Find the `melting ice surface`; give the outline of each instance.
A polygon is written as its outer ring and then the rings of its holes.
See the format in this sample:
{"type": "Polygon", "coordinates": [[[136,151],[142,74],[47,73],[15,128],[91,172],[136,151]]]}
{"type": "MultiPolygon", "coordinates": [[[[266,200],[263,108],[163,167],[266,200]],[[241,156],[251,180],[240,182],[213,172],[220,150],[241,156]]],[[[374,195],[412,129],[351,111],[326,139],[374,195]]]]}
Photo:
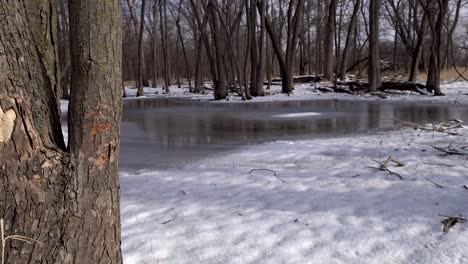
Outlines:
{"type": "Polygon", "coordinates": [[[468,107],[459,105],[420,103],[367,102],[359,101],[333,100],[245,103],[216,103],[177,98],[150,98],[125,101],[123,120],[121,131],[121,168],[131,170],[165,168],[189,164],[198,160],[228,152],[240,146],[275,140],[309,139],[320,137],[337,137],[352,134],[365,133],[391,129],[403,121],[419,123],[437,123],[455,118],[463,119],[468,116],[468,107]]]}

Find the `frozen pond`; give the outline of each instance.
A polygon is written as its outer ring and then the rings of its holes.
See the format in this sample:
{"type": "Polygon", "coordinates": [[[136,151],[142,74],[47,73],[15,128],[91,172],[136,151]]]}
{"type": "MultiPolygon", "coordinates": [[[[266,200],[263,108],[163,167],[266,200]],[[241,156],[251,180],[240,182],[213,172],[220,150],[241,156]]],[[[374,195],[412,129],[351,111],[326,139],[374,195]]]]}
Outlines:
{"type": "Polygon", "coordinates": [[[242,145],[260,143],[265,141],[296,138],[328,137],[343,136],[348,134],[365,133],[391,129],[402,121],[421,123],[436,123],[455,118],[462,119],[468,117],[468,107],[459,105],[420,103],[404,103],[325,100],[251,103],[216,103],[177,98],[160,98],[156,99],[126,100],[124,110],[121,134],[121,168],[133,170],[172,167],[192,162],[228,151],[242,145]]]}

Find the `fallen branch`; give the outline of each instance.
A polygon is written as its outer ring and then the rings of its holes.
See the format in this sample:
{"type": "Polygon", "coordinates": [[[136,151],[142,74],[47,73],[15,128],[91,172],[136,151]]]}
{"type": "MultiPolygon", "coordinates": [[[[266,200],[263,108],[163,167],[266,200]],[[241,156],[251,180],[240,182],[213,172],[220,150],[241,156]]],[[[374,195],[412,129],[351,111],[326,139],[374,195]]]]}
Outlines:
{"type": "Polygon", "coordinates": [[[449,155],[456,155],[463,156],[468,155],[468,153],[461,152],[457,150],[451,149],[446,149],[439,147],[430,145],[432,146],[430,147],[433,147],[435,149],[445,153],[449,155]]]}
{"type": "Polygon", "coordinates": [[[385,171],[389,173],[398,177],[399,177],[400,180],[404,180],[404,178],[399,174],[390,170],[388,167],[389,163],[391,162],[396,163],[398,167],[404,166],[404,164],[395,159],[391,156],[390,156],[383,162],[378,161],[374,159],[371,160],[379,164],[381,165],[377,168],[369,166],[369,168],[377,169],[383,171],[385,171]]]}
{"type": "Polygon", "coordinates": [[[272,172],[274,177],[275,177],[282,182],[286,183],[287,182],[278,176],[276,171],[268,169],[253,169],[251,170],[250,170],[248,174],[250,175],[252,172],[257,171],[267,171],[272,172]]]}
{"type": "Polygon", "coordinates": [[[400,125],[406,126],[412,128],[430,132],[434,132],[447,133],[445,134],[459,136],[460,134],[449,130],[453,129],[457,129],[463,127],[459,124],[455,125],[450,125],[446,122],[439,125],[425,126],[418,124],[410,122],[402,122],[400,125]]]}
{"type": "Polygon", "coordinates": [[[467,219],[460,216],[461,217],[454,217],[439,215],[447,218],[440,222],[443,224],[444,224],[443,232],[446,233],[454,226],[458,223],[464,223],[468,221],[467,219]]]}

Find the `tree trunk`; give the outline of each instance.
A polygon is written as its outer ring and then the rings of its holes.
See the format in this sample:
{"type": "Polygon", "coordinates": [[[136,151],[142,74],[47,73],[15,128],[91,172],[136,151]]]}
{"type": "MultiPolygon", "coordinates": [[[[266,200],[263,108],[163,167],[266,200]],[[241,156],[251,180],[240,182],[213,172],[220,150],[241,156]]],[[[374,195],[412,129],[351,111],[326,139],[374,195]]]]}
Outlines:
{"type": "Polygon", "coordinates": [[[354,34],[356,30],[357,21],[361,3],[361,0],[356,0],[354,6],[353,12],[349,26],[347,35],[344,49],[340,66],[340,72],[339,76],[341,80],[345,80],[346,76],[346,72],[348,65],[349,52],[354,36],[354,34]]]}
{"type": "Polygon", "coordinates": [[[423,15],[423,17],[418,35],[417,41],[411,64],[409,79],[410,82],[415,82],[417,77],[418,69],[422,56],[424,45],[424,40],[427,32],[428,26],[428,16],[426,12],[423,15]]]}
{"type": "MultiPolygon", "coordinates": [[[[141,27],[136,14],[136,7],[135,0],[127,0],[128,5],[130,13],[131,19],[132,17],[132,21],[135,31],[136,39],[139,40],[140,33],[140,29],[141,27]]],[[[145,86],[149,86],[149,83],[147,75],[145,69],[144,71],[146,64],[145,66],[144,53],[142,58],[143,64],[143,71],[142,69],[143,75],[143,85],[145,86]]],[[[137,83],[138,85],[138,81],[137,79],[137,83]]]]}
{"type": "Polygon", "coordinates": [[[432,14],[438,13],[436,21],[434,26],[433,20],[431,24],[432,38],[431,52],[427,83],[426,85],[428,90],[432,92],[433,91],[435,96],[439,96],[444,95],[441,90],[440,85],[440,76],[442,64],[442,37],[445,24],[444,22],[447,13],[449,0],[441,0],[437,2],[437,8],[431,8],[432,14]]]}
{"type": "Polygon", "coordinates": [[[157,20],[157,1],[153,0],[152,11],[152,16],[153,20],[152,27],[152,34],[151,38],[152,48],[152,61],[153,65],[152,70],[152,87],[157,89],[158,69],[157,46],[157,32],[156,28],[157,20]]]}
{"type": "Polygon", "coordinates": [[[189,92],[193,92],[191,77],[191,69],[186,50],[185,44],[183,38],[180,22],[180,18],[182,9],[182,5],[183,1],[180,1],[179,6],[178,12],[178,16],[176,20],[176,24],[178,36],[181,43],[184,59],[186,67],[186,76],[188,80],[189,88],[189,92]]]}
{"type": "Polygon", "coordinates": [[[166,0],[159,0],[159,8],[160,22],[160,26],[161,42],[163,51],[164,71],[164,78],[165,82],[164,87],[166,93],[170,92],[170,84],[169,63],[169,57],[168,48],[167,41],[168,43],[167,24],[167,5],[166,0]]]}
{"type": "Polygon", "coordinates": [[[304,0],[289,1],[288,14],[287,16],[288,20],[287,26],[288,28],[287,33],[286,52],[283,52],[281,48],[281,39],[276,35],[272,25],[268,18],[265,15],[265,26],[271,41],[275,53],[277,58],[280,70],[280,74],[282,79],[282,93],[290,94],[293,89],[293,72],[294,60],[296,52],[299,34],[301,16],[304,5],[304,0]]]}
{"type": "Polygon", "coordinates": [[[331,0],[329,6],[327,18],[327,22],[325,42],[325,51],[324,74],[324,79],[329,80],[333,80],[333,63],[334,39],[335,29],[336,5],[336,0],[331,0]]]}
{"type": "Polygon", "coordinates": [[[137,95],[138,97],[143,96],[144,96],[144,83],[143,79],[144,71],[144,55],[143,46],[144,36],[143,31],[144,33],[145,17],[145,10],[146,0],[142,0],[141,13],[140,26],[138,42],[138,88],[137,95]]]}
{"type": "Polygon", "coordinates": [[[72,73],[72,93],[70,107],[70,140],[68,151],[65,146],[62,134],[53,73],[57,55],[53,44],[55,40],[56,18],[53,11],[54,5],[50,0],[32,1],[17,0],[11,1],[1,0],[0,41],[0,118],[2,125],[0,132],[0,183],[0,212],[5,224],[5,236],[20,235],[28,238],[28,243],[17,240],[7,240],[4,253],[5,263],[42,263],[46,264],[99,263],[121,263],[120,241],[119,187],[117,170],[122,88],[121,83],[121,10],[120,1],[109,2],[89,0],[70,2],[70,14],[72,73]]]}
{"type": "Polygon", "coordinates": [[[379,26],[380,0],[370,0],[369,13],[370,14],[369,19],[369,61],[368,70],[369,88],[371,92],[375,92],[380,88],[381,84],[380,64],[379,45],[379,26]]]}

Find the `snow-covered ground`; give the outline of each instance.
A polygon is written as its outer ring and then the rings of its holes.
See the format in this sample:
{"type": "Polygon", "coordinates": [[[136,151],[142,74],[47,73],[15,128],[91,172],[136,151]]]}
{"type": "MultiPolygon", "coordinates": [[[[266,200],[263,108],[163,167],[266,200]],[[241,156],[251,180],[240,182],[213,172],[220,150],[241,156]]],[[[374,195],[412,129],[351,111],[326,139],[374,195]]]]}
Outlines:
{"type": "MultiPolygon", "coordinates": [[[[441,85],[442,90],[446,96],[436,97],[429,95],[421,95],[413,92],[407,92],[400,94],[387,94],[385,99],[375,96],[367,94],[361,95],[352,95],[340,93],[327,93],[321,92],[316,89],[320,84],[316,86],[309,84],[296,84],[294,92],[290,95],[282,94],[280,85],[272,85],[271,89],[266,91],[266,96],[262,97],[256,97],[246,102],[260,102],[281,101],[304,100],[324,100],[328,99],[359,100],[375,100],[380,101],[384,100],[391,101],[414,101],[437,102],[468,103],[468,82],[461,81],[455,82],[448,82],[441,85]]],[[[208,101],[213,99],[213,95],[211,91],[206,94],[197,94],[189,93],[187,87],[179,88],[172,86],[169,93],[164,93],[161,88],[155,88],[145,87],[145,97],[182,97],[208,101]]],[[[219,102],[242,102],[240,96],[231,94],[226,100],[216,101],[219,102]]],[[[132,89],[127,86],[126,91],[128,96],[127,99],[136,99],[136,89],[132,89]]]]}
{"type": "Polygon", "coordinates": [[[442,133],[405,129],[370,135],[300,141],[282,141],[245,147],[231,154],[168,170],[121,172],[122,208],[122,231],[124,264],[145,263],[343,263],[468,263],[468,224],[457,224],[447,233],[443,233],[441,221],[448,216],[468,215],[468,190],[463,187],[468,181],[468,156],[446,155],[431,146],[468,146],[468,129],[458,129],[462,136],[452,136],[442,133]],[[380,166],[373,160],[382,161],[391,155],[406,165],[402,167],[390,166],[390,170],[401,175],[402,181],[397,175],[371,168],[380,166]]]}
{"type": "MultiPolygon", "coordinates": [[[[447,233],[443,233],[441,221],[450,216],[468,216],[468,166],[467,155],[446,155],[433,147],[457,146],[468,152],[468,127],[457,131],[461,135],[454,135],[403,128],[371,135],[357,135],[341,138],[292,141],[280,141],[242,147],[229,154],[170,169],[147,171],[121,171],[122,246],[125,264],[158,263],[162,264],[223,263],[402,263],[468,263],[468,223],[458,223],[447,233]],[[390,170],[402,176],[376,169],[389,155],[404,163],[404,167],[389,166],[390,170]]],[[[468,103],[468,82],[443,84],[444,97],[423,96],[415,94],[391,95],[387,99],[366,95],[358,96],[318,92],[311,85],[298,85],[291,96],[280,94],[280,86],[273,86],[269,96],[254,98],[252,102],[267,101],[339,99],[350,100],[381,100],[468,103]]],[[[212,100],[213,94],[197,95],[188,93],[186,89],[171,88],[171,93],[163,94],[160,89],[145,88],[146,97],[184,97],[199,100],[212,100]]],[[[135,99],[136,90],[127,88],[128,100],[135,99]]],[[[230,96],[228,102],[238,102],[241,98],[230,96]]],[[[295,116],[276,116],[280,118],[290,118],[295,116]]]]}

